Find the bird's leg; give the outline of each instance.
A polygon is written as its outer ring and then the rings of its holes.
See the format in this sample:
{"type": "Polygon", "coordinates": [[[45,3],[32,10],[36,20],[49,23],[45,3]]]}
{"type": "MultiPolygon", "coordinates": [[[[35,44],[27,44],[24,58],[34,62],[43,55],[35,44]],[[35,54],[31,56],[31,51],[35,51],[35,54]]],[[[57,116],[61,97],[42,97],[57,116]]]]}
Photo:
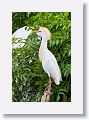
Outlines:
{"type": "Polygon", "coordinates": [[[42,97],[41,102],[49,102],[51,93],[51,88],[52,90],[51,85],[53,81],[52,82],[50,77],[49,79],[49,84],[46,88],[44,92],[44,95],[42,97]]]}
{"type": "Polygon", "coordinates": [[[49,85],[47,86],[46,93],[48,95],[50,95],[51,87],[51,81],[49,81],[49,85]]]}
{"type": "Polygon", "coordinates": [[[49,76],[49,84],[51,84],[51,87],[54,82],[54,79],[53,81],[49,76]]]}
{"type": "Polygon", "coordinates": [[[51,93],[52,85],[54,82],[49,76],[49,84],[46,89],[47,89],[47,92],[50,96],[51,93]]]}

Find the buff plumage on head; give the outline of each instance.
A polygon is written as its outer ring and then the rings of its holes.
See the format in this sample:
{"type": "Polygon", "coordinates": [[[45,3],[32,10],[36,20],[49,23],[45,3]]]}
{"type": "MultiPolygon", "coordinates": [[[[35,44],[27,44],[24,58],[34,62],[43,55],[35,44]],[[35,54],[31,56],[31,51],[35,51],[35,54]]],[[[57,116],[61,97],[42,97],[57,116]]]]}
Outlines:
{"type": "Polygon", "coordinates": [[[40,26],[39,31],[41,31],[45,32],[45,34],[49,41],[51,39],[51,35],[50,31],[46,28],[45,27],[41,27],[40,26]]]}

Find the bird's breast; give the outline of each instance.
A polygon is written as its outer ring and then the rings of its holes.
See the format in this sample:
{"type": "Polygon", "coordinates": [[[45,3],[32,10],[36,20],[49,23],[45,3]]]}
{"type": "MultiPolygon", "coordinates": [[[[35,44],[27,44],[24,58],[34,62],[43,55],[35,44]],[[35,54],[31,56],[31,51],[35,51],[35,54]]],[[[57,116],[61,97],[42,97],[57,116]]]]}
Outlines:
{"type": "Polygon", "coordinates": [[[39,57],[40,61],[43,61],[45,58],[47,52],[47,48],[45,46],[41,46],[39,50],[39,57]]]}
{"type": "Polygon", "coordinates": [[[43,48],[40,47],[39,52],[39,57],[40,61],[42,61],[44,56],[44,52],[43,48]]]}

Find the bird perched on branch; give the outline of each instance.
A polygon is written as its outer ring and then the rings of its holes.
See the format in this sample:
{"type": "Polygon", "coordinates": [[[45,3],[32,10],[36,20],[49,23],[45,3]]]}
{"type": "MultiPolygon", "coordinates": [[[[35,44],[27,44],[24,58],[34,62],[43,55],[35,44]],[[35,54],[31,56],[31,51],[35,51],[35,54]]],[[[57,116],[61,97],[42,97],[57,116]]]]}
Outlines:
{"type": "MultiPolygon", "coordinates": [[[[58,65],[57,61],[54,55],[48,50],[47,45],[47,41],[51,39],[51,35],[50,31],[46,28],[44,27],[40,27],[38,31],[35,31],[37,35],[41,37],[42,39],[41,44],[39,50],[39,58],[42,63],[43,68],[46,73],[47,73],[49,77],[49,81],[48,90],[49,90],[49,85],[51,88],[50,83],[52,77],[56,85],[59,85],[60,83],[60,81],[62,81],[60,69],[58,65]]],[[[48,92],[48,96],[50,93],[51,89],[50,87],[50,91],[48,92]]],[[[47,89],[46,92],[43,94],[46,94],[47,93],[47,89]]]]}

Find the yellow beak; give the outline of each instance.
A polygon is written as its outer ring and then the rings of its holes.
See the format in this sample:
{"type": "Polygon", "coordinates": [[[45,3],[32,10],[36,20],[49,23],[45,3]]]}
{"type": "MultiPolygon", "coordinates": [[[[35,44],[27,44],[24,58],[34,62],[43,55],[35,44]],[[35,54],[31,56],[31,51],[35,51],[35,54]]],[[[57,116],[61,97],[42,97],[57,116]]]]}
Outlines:
{"type": "Polygon", "coordinates": [[[37,30],[31,30],[36,33],[39,31],[37,30]]]}

